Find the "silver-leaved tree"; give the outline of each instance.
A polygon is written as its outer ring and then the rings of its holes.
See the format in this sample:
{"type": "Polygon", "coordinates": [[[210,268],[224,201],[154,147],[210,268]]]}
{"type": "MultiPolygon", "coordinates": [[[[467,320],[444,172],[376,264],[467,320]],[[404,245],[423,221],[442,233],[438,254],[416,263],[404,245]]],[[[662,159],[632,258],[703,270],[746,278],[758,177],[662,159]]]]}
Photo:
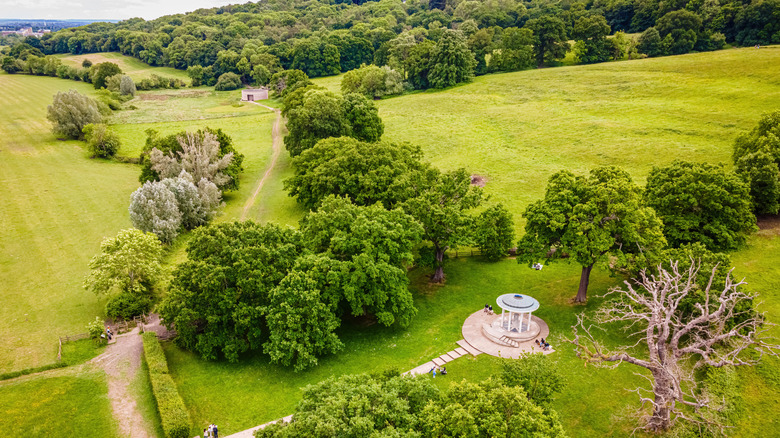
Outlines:
{"type": "Polygon", "coordinates": [[[679,263],[673,262],[668,270],[660,266],[654,276],[644,272],[635,280],[625,282],[625,288],[615,287],[604,296],[609,298],[591,319],[579,314],[573,338],[568,341],[575,345],[578,355],[589,363],[605,366],[617,366],[623,362],[647,369],[650,373],[651,390],[640,388],[636,389],[643,406],[651,405],[652,411],[642,426],[649,431],[664,431],[670,429],[678,419],[722,429],[722,425],[714,423],[705,413],[714,401],[709,399],[706,391],[700,391],[695,371],[702,366],[713,367],[755,365],[764,354],[777,356],[780,345],[769,343],[769,339],[762,336],[769,324],[765,322],[764,315],[756,311],[752,304],[758,294],[744,290],[745,281],[733,281],[730,271],[721,287],[716,287],[715,266],[707,284],[697,284],[699,263],[693,261],[688,269],[678,269],[679,263]],[[622,324],[630,333],[630,345],[609,349],[597,341],[592,334],[594,328],[601,328],[606,324],[622,324]]]}

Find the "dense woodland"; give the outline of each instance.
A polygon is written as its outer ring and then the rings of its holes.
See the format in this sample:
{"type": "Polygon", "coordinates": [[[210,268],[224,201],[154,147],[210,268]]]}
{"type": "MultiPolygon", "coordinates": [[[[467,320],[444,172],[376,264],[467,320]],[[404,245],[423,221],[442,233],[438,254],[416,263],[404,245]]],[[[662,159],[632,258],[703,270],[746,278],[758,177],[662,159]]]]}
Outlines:
{"type": "MultiPolygon", "coordinates": [[[[300,69],[312,77],[332,75],[352,70],[364,64],[388,65],[400,73],[410,88],[443,87],[493,71],[511,71],[552,64],[573,50],[578,63],[589,63],[642,56],[658,56],[719,49],[726,43],[745,46],[780,42],[780,0],[727,1],[723,0],[661,1],[652,0],[534,1],[493,0],[405,1],[391,0],[360,2],[275,0],[233,5],[161,17],[151,21],[135,18],[116,23],[96,23],[17,41],[9,56],[22,61],[29,57],[65,53],[76,54],[117,51],[137,58],[151,65],[193,70],[198,81],[212,86],[223,73],[237,73],[244,83],[266,83],[272,74],[285,69],[300,69]],[[444,81],[431,83],[428,78],[442,57],[462,57],[457,68],[466,73],[444,81]],[[625,33],[642,33],[636,38],[627,37],[625,33]]],[[[2,61],[7,71],[13,60],[2,61]]]]}

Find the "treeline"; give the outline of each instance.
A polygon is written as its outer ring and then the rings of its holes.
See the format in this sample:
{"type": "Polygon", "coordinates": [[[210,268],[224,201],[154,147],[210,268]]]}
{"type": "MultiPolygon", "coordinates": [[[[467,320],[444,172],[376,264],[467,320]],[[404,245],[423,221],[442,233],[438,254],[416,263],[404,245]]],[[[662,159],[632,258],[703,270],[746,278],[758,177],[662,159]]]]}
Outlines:
{"type": "MultiPolygon", "coordinates": [[[[25,39],[24,43],[46,54],[117,51],[156,66],[206,69],[204,82],[212,86],[223,73],[238,74],[244,83],[259,82],[284,69],[300,69],[312,77],[331,75],[352,70],[364,64],[387,65],[402,73],[405,81],[417,66],[425,66],[436,53],[435,47],[450,30],[457,30],[476,61],[474,74],[521,69],[561,59],[570,49],[568,41],[575,40],[574,51],[579,62],[588,63],[630,57],[640,52],[652,56],[718,49],[726,43],[741,45],[780,43],[780,0],[670,2],[654,0],[538,1],[492,0],[405,1],[388,0],[352,3],[317,0],[273,0],[266,2],[248,3],[161,17],[151,21],[135,18],[116,23],[97,23],[25,39]],[[621,32],[643,33],[639,47],[621,32]],[[618,38],[606,38],[619,32],[618,38]]],[[[426,85],[417,81],[415,89],[426,85]]]]}

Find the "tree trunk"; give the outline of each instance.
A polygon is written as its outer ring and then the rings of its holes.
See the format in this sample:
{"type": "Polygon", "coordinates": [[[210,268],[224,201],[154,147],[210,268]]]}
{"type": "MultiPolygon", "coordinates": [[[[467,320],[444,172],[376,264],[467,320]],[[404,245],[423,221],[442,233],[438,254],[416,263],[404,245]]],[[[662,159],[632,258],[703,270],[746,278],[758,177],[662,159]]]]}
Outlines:
{"type": "Polygon", "coordinates": [[[436,264],[435,272],[432,278],[432,283],[443,283],[445,276],[443,270],[443,265],[444,253],[446,248],[441,248],[438,246],[436,246],[435,254],[436,264]]]}
{"type": "Polygon", "coordinates": [[[585,302],[587,299],[587,291],[589,283],[589,278],[592,268],[594,264],[593,263],[588,266],[583,266],[582,269],[581,275],[578,292],[575,298],[574,302],[585,302]]]}
{"type": "Polygon", "coordinates": [[[656,372],[654,370],[653,375],[654,380],[653,384],[654,400],[654,404],[652,416],[648,419],[647,429],[656,432],[663,432],[671,429],[671,413],[674,406],[674,390],[671,379],[672,378],[669,374],[662,371],[656,372]]]}

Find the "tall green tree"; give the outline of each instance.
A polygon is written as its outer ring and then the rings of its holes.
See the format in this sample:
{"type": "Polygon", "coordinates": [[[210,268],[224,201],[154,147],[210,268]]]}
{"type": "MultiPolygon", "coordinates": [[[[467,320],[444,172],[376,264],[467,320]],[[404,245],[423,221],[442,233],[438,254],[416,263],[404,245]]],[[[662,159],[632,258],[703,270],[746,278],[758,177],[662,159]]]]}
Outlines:
{"type": "Polygon", "coordinates": [[[596,262],[604,262],[615,268],[626,264],[631,258],[643,257],[661,250],[666,244],[662,230],[662,224],[652,209],[645,205],[641,190],[631,179],[628,173],[612,166],[593,169],[588,177],[577,176],[567,171],[562,171],[550,176],[544,198],[529,205],[523,215],[526,219],[525,234],[518,243],[518,263],[529,263],[544,259],[549,262],[568,258],[582,266],[581,278],[575,302],[586,302],[590,274],[596,262]]]}
{"type": "Polygon", "coordinates": [[[343,99],[330,92],[322,90],[311,90],[306,93],[302,105],[287,112],[287,128],[289,133],[284,139],[285,146],[293,158],[313,146],[320,140],[331,137],[340,137],[349,133],[349,124],[345,117],[343,99]]]}
{"type": "Polygon", "coordinates": [[[572,36],[576,41],[574,48],[574,52],[581,63],[591,63],[604,62],[610,60],[612,56],[614,46],[612,41],[607,38],[611,31],[610,27],[604,17],[600,15],[593,15],[586,17],[582,17],[576,21],[573,29],[572,36]]]}
{"type": "Polygon", "coordinates": [[[564,57],[569,49],[566,26],[561,19],[551,15],[542,15],[541,17],[529,20],[524,26],[532,30],[534,38],[534,48],[537,65],[541,67],[544,63],[549,63],[564,57]]]}
{"type": "Polygon", "coordinates": [[[498,51],[493,52],[493,57],[490,64],[491,69],[502,71],[514,71],[527,69],[533,66],[534,62],[533,40],[533,34],[530,29],[506,28],[502,34],[498,51]]]}
{"type": "Polygon", "coordinates": [[[95,89],[105,88],[107,79],[112,76],[119,74],[122,74],[122,70],[117,64],[109,62],[103,62],[90,67],[90,78],[95,89]]]}
{"type": "Polygon", "coordinates": [[[349,136],[362,141],[371,142],[378,142],[384,132],[384,124],[379,116],[378,109],[374,103],[361,94],[355,93],[347,93],[343,98],[344,115],[349,127],[349,136]]]}
{"type": "Polygon", "coordinates": [[[241,353],[261,348],[265,334],[265,319],[271,300],[271,292],[286,276],[303,250],[300,234],[293,230],[271,225],[261,226],[251,221],[222,223],[195,230],[188,244],[187,259],[174,270],[170,291],[161,304],[160,315],[165,323],[176,327],[178,344],[199,354],[206,359],[226,358],[230,361],[237,361],[241,353]]]}
{"type": "Polygon", "coordinates": [[[474,76],[474,69],[477,64],[473,54],[469,49],[466,43],[465,37],[460,32],[452,30],[445,30],[431,53],[430,62],[430,71],[428,75],[428,81],[433,88],[445,88],[463,82],[467,82],[472,80],[474,76]]]}
{"type": "Polygon", "coordinates": [[[315,38],[309,38],[297,42],[294,47],[292,53],[292,68],[300,70],[304,72],[311,78],[334,75],[341,73],[339,49],[334,45],[315,38]]]}
{"type": "Polygon", "coordinates": [[[733,158],[736,172],[750,185],[750,193],[754,209],[757,214],[777,214],[780,208],[780,110],[762,115],[757,125],[749,132],[739,135],[735,141],[733,151],[733,158]]]}
{"type": "Polygon", "coordinates": [[[479,206],[483,200],[482,188],[472,186],[470,175],[463,169],[442,174],[438,169],[432,168],[425,172],[413,175],[408,188],[407,199],[401,205],[404,210],[422,224],[424,230],[423,239],[431,243],[429,263],[436,269],[431,281],[435,283],[442,283],[444,279],[444,257],[447,250],[460,244],[467,242],[470,235],[471,220],[469,214],[470,210],[479,206]]]}
{"type": "Polygon", "coordinates": [[[335,353],[343,348],[343,344],[334,331],[340,326],[340,321],[330,306],[322,300],[317,282],[311,278],[312,273],[295,270],[289,273],[270,294],[267,321],[269,332],[269,339],[263,346],[264,352],[269,355],[272,361],[287,366],[293,366],[295,371],[299,371],[317,364],[319,356],[335,353]]]}
{"type": "Polygon", "coordinates": [[[283,182],[290,196],[294,196],[306,209],[315,209],[326,196],[331,195],[350,197],[356,205],[368,206],[380,202],[386,208],[392,208],[405,199],[405,189],[413,174],[424,170],[429,166],[422,162],[422,152],[420,148],[406,143],[398,144],[385,142],[369,143],[346,137],[321,140],[313,148],[306,150],[292,160],[295,174],[283,182]]]}
{"type": "Polygon", "coordinates": [[[67,92],[59,92],[54,96],[53,103],[47,107],[47,119],[53,124],[52,129],[55,134],[63,135],[68,138],[77,139],[82,139],[84,135],[83,128],[90,124],[98,124],[102,122],[102,117],[98,109],[97,102],[93,99],[79,93],[75,90],[70,90],[67,92]]]}
{"type": "Polygon", "coordinates": [[[89,264],[90,272],[84,281],[84,288],[98,294],[107,294],[119,292],[148,293],[161,276],[163,269],[161,264],[162,254],[162,248],[159,240],[154,234],[131,228],[120,231],[115,237],[105,238],[101,244],[101,253],[93,257],[89,264]]]}
{"type": "Polygon", "coordinates": [[[676,161],[665,167],[654,167],[647,178],[646,195],[648,205],[652,207],[664,224],[664,233],[669,244],[675,246],[699,242],[714,251],[732,250],[743,244],[748,233],[756,229],[756,219],[751,210],[751,203],[748,185],[732,172],[727,172],[723,167],[702,163],[676,161]]]}
{"type": "MultiPolygon", "coordinates": [[[[403,327],[407,326],[416,313],[406,277],[406,267],[413,262],[412,248],[418,243],[422,232],[421,226],[411,217],[400,210],[387,211],[380,205],[361,207],[352,204],[348,199],[331,197],[325,199],[317,212],[312,212],[301,220],[301,232],[308,248],[313,252],[335,261],[328,270],[322,270],[321,278],[330,282],[336,281],[341,291],[340,301],[353,316],[374,315],[381,324],[388,326],[397,323],[403,327]]],[[[319,269],[307,269],[313,273],[319,269]]]]}
{"type": "Polygon", "coordinates": [[[513,246],[515,237],[514,230],[514,223],[511,215],[501,203],[488,208],[476,217],[474,225],[474,239],[483,256],[494,261],[499,260],[508,255],[509,249],[513,246]]]}

